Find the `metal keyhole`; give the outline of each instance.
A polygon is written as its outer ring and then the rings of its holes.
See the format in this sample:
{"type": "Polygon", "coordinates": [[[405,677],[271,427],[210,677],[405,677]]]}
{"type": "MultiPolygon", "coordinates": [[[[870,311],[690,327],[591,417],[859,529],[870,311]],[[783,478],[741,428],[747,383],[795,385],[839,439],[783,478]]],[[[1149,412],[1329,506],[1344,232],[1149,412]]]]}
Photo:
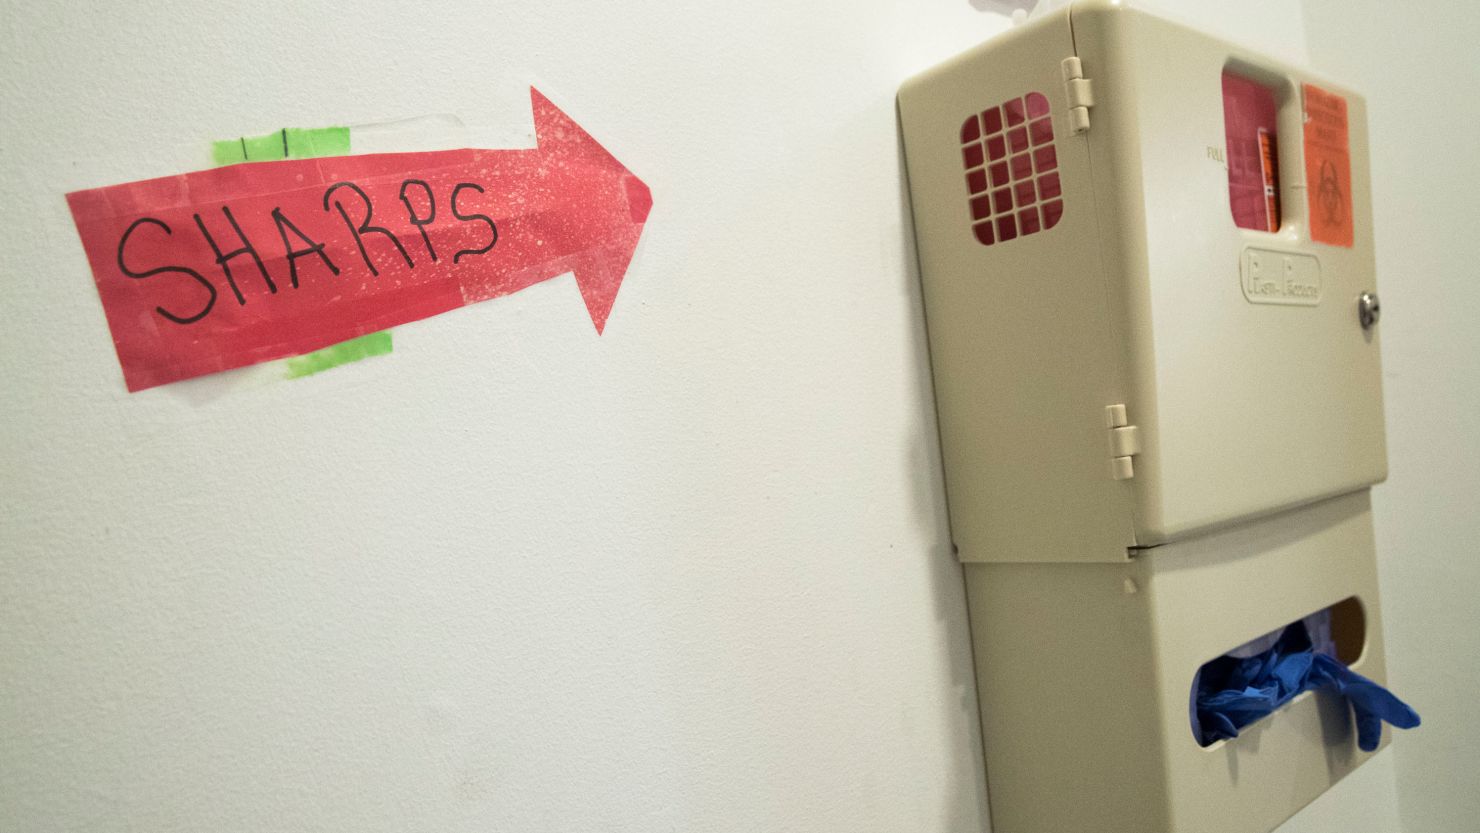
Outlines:
{"type": "Polygon", "coordinates": [[[1359,297],[1358,309],[1360,322],[1363,329],[1370,329],[1380,320],[1380,304],[1377,294],[1370,292],[1364,292],[1359,297]]]}

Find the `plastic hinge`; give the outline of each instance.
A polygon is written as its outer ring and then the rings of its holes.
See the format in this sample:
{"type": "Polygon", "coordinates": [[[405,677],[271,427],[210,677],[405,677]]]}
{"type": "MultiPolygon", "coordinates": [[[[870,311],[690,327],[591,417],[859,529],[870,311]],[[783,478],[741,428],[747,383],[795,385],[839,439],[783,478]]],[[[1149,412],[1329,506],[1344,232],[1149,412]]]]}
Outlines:
{"type": "Polygon", "coordinates": [[[1134,456],[1140,452],[1140,446],[1137,426],[1130,425],[1111,429],[1111,450],[1112,456],[1120,457],[1134,456]]]}
{"type": "Polygon", "coordinates": [[[1081,60],[1077,57],[1068,57],[1061,62],[1061,69],[1065,84],[1066,96],[1069,105],[1068,118],[1071,132],[1076,135],[1087,131],[1090,126],[1089,110],[1094,104],[1093,90],[1091,80],[1084,77],[1081,60]]]}
{"type": "Polygon", "coordinates": [[[1066,85],[1070,107],[1090,107],[1094,103],[1091,83],[1090,79],[1079,78],[1069,80],[1066,85]]]}
{"type": "Polygon", "coordinates": [[[1105,424],[1109,432],[1110,442],[1111,477],[1116,480],[1126,480],[1134,477],[1134,456],[1139,454],[1141,450],[1138,427],[1129,424],[1126,408],[1124,404],[1116,404],[1105,407],[1105,424]]]}

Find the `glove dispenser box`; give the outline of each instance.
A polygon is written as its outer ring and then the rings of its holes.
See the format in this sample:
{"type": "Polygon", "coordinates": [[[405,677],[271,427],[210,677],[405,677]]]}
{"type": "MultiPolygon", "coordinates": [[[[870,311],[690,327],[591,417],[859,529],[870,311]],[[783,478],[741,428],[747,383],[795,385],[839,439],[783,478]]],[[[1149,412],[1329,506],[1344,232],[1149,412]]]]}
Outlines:
{"type": "Polygon", "coordinates": [[[994,833],[1247,833],[1271,830],[1363,761],[1344,701],[1305,693],[1234,739],[1203,747],[1189,724],[1191,689],[1201,664],[1261,635],[1330,608],[1342,661],[1379,683],[1385,679],[1369,491],[1386,473],[1364,102],[1358,94],[1308,72],[1116,2],[1077,2],[1044,15],[905,83],[898,102],[919,253],[953,540],[966,572],[994,833]]]}

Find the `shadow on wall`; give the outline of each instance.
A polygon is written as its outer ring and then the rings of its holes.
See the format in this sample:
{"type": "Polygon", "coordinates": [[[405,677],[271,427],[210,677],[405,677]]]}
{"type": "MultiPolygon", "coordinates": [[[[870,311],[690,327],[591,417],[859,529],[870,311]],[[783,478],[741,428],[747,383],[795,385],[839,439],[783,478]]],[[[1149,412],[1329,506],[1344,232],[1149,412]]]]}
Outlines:
{"type": "MultiPolygon", "coordinates": [[[[917,388],[918,429],[909,445],[911,455],[906,467],[914,474],[915,516],[940,531],[940,537],[928,552],[937,614],[948,641],[946,648],[951,659],[952,687],[957,695],[959,708],[968,716],[974,736],[963,743],[971,752],[974,785],[957,784],[947,806],[958,808],[967,806],[962,793],[974,794],[979,819],[990,827],[984,756],[980,743],[979,705],[976,686],[975,663],[970,640],[963,570],[950,537],[945,488],[919,266],[907,174],[903,138],[896,116],[896,138],[901,228],[904,239],[899,273],[905,278],[901,288],[908,300],[908,310],[913,322],[911,343],[917,388]]],[[[958,817],[945,820],[950,830],[968,830],[971,820],[958,817]]],[[[1013,4],[971,0],[979,8],[1013,4]]]]}

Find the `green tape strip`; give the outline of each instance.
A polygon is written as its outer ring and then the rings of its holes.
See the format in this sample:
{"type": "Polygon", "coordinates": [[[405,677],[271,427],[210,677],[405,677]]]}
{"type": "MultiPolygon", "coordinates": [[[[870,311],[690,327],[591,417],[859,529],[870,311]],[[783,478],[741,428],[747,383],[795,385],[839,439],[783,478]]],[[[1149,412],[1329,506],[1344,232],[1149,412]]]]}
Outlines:
{"type": "Polygon", "coordinates": [[[243,145],[234,140],[219,140],[212,143],[212,159],[215,166],[225,166],[246,161],[243,145]]]}
{"type": "Polygon", "coordinates": [[[350,130],[346,127],[329,127],[316,129],[288,128],[284,130],[289,158],[306,158],[349,155],[350,151],[350,130]]]}
{"type": "Polygon", "coordinates": [[[345,364],[392,353],[392,332],[388,330],[370,334],[343,342],[305,355],[286,360],[287,378],[294,379],[312,375],[345,364]]]}
{"type": "Polygon", "coordinates": [[[346,155],[350,154],[350,130],[346,127],[330,127],[317,129],[287,128],[261,136],[215,141],[212,146],[212,155],[215,165],[220,166],[250,161],[272,161],[346,155]]]}
{"type": "MultiPolygon", "coordinates": [[[[350,130],[346,126],[313,129],[287,128],[261,136],[215,141],[212,145],[212,156],[216,167],[246,162],[273,161],[346,155],[350,154],[350,130]]],[[[392,332],[388,330],[352,339],[324,349],[286,360],[286,378],[293,379],[309,376],[345,364],[392,353],[392,332]]]]}

